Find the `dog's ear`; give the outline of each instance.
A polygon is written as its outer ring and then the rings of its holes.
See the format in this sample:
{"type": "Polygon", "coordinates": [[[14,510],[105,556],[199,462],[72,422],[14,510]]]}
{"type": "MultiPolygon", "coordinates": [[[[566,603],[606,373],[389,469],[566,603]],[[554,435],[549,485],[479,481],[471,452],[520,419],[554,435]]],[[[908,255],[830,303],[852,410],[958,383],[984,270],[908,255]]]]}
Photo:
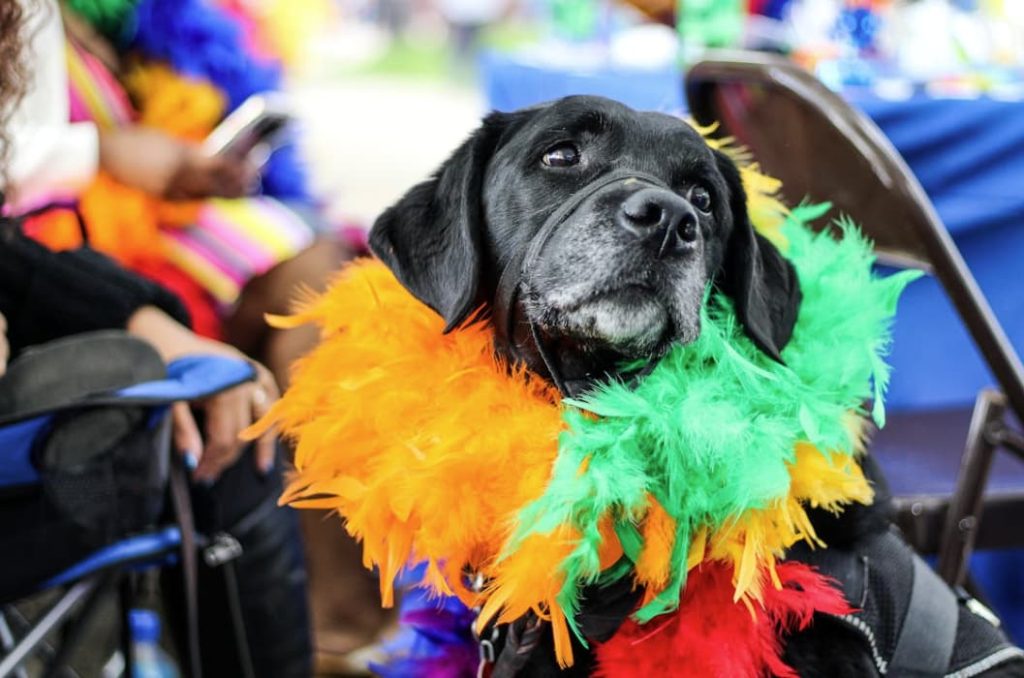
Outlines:
{"type": "Polygon", "coordinates": [[[726,244],[721,272],[718,277],[718,284],[734,301],[737,316],[751,340],[764,352],[777,361],[782,362],[780,352],[791,338],[802,296],[795,269],[768,240],[754,231],[749,219],[746,203],[746,196],[738,169],[730,158],[719,151],[715,151],[716,161],[729,189],[728,206],[732,215],[733,227],[726,244]]]}
{"type": "Polygon", "coordinates": [[[514,114],[491,113],[482,124],[450,157],[431,178],[415,186],[376,220],[369,237],[370,248],[392,271],[403,285],[415,296],[443,317],[447,332],[461,324],[480,302],[478,295],[482,264],[482,242],[484,223],[482,200],[483,184],[488,163],[514,114]]]}

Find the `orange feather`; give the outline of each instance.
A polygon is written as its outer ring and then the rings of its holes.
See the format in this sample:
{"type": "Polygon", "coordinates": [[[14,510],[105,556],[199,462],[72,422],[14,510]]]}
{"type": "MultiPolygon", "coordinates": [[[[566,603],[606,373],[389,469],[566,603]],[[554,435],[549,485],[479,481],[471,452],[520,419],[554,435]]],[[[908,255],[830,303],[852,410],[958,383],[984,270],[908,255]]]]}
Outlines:
{"type": "MultiPolygon", "coordinates": [[[[299,505],[314,499],[317,506],[335,509],[345,518],[347,530],[363,542],[366,561],[380,569],[382,590],[388,603],[392,582],[402,565],[423,559],[433,564],[435,590],[444,588],[471,597],[463,580],[466,573],[480,573],[490,580],[518,509],[543,493],[557,449],[557,436],[563,428],[555,390],[542,381],[511,371],[494,357],[490,329],[480,323],[443,335],[443,320],[410,295],[380,262],[366,260],[345,269],[325,295],[306,304],[291,322],[313,322],[321,327],[321,345],[294,366],[293,386],[251,434],[278,423],[284,434],[296,442],[295,475],[281,500],[299,505]]],[[[553,553],[540,571],[529,570],[537,563],[524,563],[524,580],[541,588],[521,593],[527,609],[535,606],[541,590],[550,592],[551,564],[561,561],[553,553]]]]}

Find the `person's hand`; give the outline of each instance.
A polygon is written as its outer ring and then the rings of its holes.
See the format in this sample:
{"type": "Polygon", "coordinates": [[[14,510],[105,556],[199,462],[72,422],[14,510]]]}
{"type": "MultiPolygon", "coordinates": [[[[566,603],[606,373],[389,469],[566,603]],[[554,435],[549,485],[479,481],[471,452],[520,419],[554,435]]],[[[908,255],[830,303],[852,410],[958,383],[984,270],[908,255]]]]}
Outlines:
{"type": "Polygon", "coordinates": [[[198,145],[183,142],[156,130],[140,126],[128,126],[100,131],[99,160],[100,166],[119,182],[139,189],[155,197],[173,200],[188,200],[212,197],[241,197],[247,193],[257,178],[257,169],[245,159],[229,156],[207,156],[198,145]]]}
{"type": "MultiPolygon", "coordinates": [[[[190,457],[190,464],[194,464],[193,478],[200,482],[211,482],[217,479],[223,471],[235,464],[244,448],[240,433],[265,414],[270,405],[279,397],[276,383],[269,370],[257,363],[253,363],[257,372],[256,382],[248,382],[196,403],[176,403],[172,411],[175,447],[190,457]],[[191,406],[204,412],[205,430],[200,432],[193,416],[191,406]]],[[[270,430],[254,442],[254,461],[261,472],[266,473],[273,468],[275,456],[275,434],[270,430]]]]}
{"type": "Polygon", "coordinates": [[[7,338],[7,322],[5,316],[0,312],[0,376],[5,375],[10,352],[9,342],[7,338]]]}
{"type": "Polygon", "coordinates": [[[173,200],[189,200],[216,197],[236,198],[248,194],[256,181],[258,174],[256,167],[243,158],[222,155],[208,156],[195,147],[188,147],[182,164],[177,173],[173,176],[165,194],[166,198],[173,200]]]}
{"type": "MultiPolygon", "coordinates": [[[[279,397],[278,387],[271,373],[261,364],[249,361],[256,369],[256,381],[248,382],[196,403],[176,403],[172,410],[173,436],[175,446],[194,467],[193,478],[201,482],[212,482],[226,469],[236,462],[244,447],[238,434],[264,414],[279,397]],[[204,412],[205,428],[200,432],[192,414],[193,407],[204,412]]],[[[246,359],[244,355],[228,345],[199,337],[156,308],[144,306],[130,318],[127,328],[130,333],[146,340],[154,346],[166,362],[190,355],[218,355],[231,358],[246,359]]],[[[265,432],[254,444],[254,461],[259,469],[266,474],[273,467],[275,455],[275,431],[265,432]]]]}

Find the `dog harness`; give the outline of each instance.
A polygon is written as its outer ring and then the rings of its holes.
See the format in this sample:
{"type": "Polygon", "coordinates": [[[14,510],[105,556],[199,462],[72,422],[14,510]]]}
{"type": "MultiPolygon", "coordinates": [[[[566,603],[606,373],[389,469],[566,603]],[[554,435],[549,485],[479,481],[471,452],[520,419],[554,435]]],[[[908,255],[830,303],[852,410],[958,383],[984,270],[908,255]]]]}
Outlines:
{"type": "Polygon", "coordinates": [[[796,545],[787,555],[787,559],[808,564],[841,584],[846,598],[855,610],[835,618],[862,638],[879,673],[894,676],[945,676],[966,678],[1008,661],[1024,659],[1024,652],[1011,645],[999,629],[995,615],[961,588],[953,590],[906,544],[895,529],[858,541],[853,548],[810,549],[805,545],[796,545]]]}

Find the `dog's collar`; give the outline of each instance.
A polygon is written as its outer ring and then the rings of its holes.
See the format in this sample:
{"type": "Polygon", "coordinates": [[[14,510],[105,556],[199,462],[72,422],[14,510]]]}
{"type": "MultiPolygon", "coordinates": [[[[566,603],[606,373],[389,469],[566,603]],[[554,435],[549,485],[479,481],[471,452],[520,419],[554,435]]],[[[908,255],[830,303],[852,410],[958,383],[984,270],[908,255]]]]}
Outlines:
{"type": "Polygon", "coordinates": [[[524,322],[517,322],[517,307],[522,289],[555,231],[589,197],[615,183],[635,181],[667,189],[667,184],[655,176],[633,170],[613,170],[593,180],[574,193],[548,217],[525,251],[508,262],[500,275],[493,305],[493,321],[496,339],[495,346],[513,363],[523,363],[534,370],[545,369],[546,375],[563,395],[571,397],[579,395],[594,383],[591,378],[576,378],[566,375],[557,355],[546,342],[539,326],[527,317],[524,322]]]}

